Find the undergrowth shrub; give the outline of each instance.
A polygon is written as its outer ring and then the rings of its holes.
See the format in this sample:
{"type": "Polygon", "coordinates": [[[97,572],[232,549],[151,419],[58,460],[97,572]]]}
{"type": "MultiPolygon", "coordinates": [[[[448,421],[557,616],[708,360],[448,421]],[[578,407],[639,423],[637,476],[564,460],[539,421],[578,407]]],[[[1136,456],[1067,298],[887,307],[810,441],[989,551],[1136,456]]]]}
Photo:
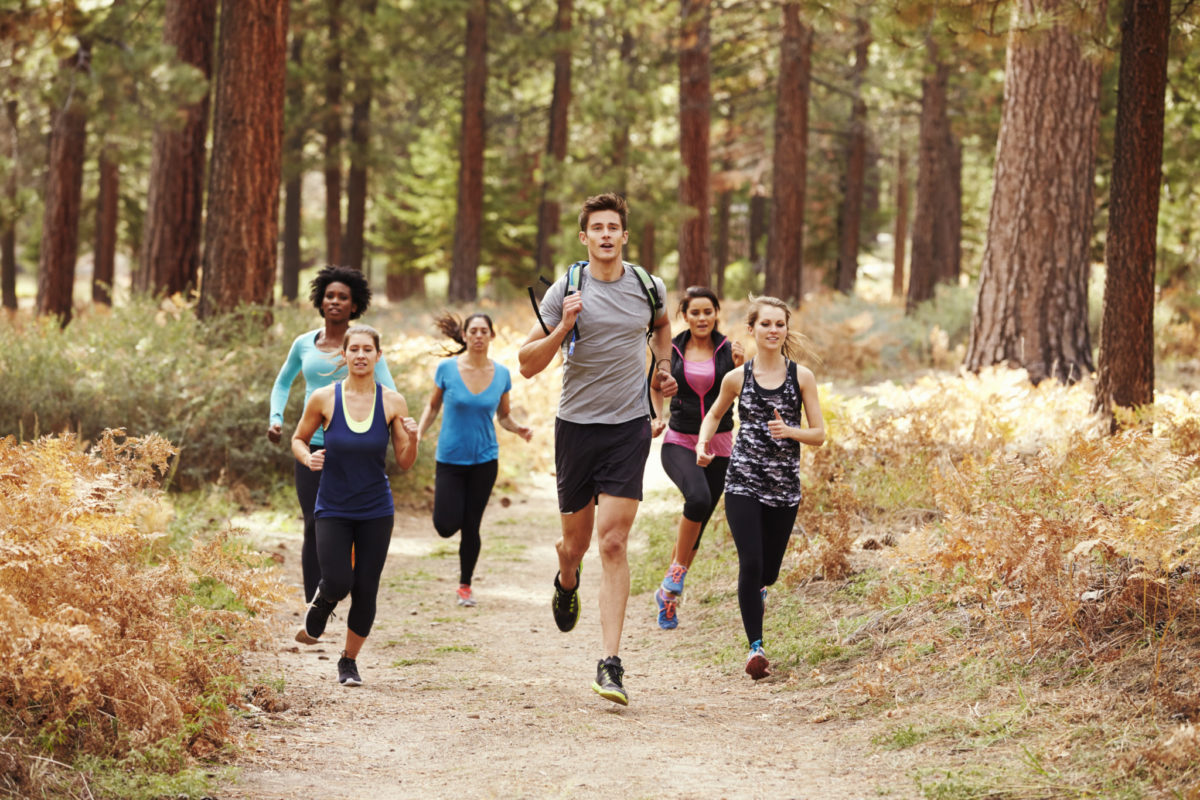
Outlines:
{"type": "Polygon", "coordinates": [[[33,793],[38,765],[50,760],[71,765],[79,757],[122,758],[135,753],[159,753],[157,768],[172,772],[182,767],[188,755],[207,756],[225,743],[229,718],[227,708],[240,682],[239,651],[254,644],[266,628],[262,615],[282,596],[270,561],[250,552],[226,531],[199,537],[187,554],[158,546],[170,515],[157,484],[167,469],[174,447],[156,434],[137,439],[106,431],[89,454],[80,451],[75,436],[49,437],[18,444],[11,436],[0,440],[0,788],[16,794],[33,793]]]}

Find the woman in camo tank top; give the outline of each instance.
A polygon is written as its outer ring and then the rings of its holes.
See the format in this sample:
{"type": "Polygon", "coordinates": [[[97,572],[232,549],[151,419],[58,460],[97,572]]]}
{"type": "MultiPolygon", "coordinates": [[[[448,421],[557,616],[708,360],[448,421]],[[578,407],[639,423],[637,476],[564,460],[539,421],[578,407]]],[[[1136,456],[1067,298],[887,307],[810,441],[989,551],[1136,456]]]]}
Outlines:
{"type": "Polygon", "coordinates": [[[777,580],[801,498],[799,467],[800,445],[820,446],[826,440],[814,373],[791,360],[803,349],[803,336],[789,329],[790,311],[784,302],[772,297],[752,297],[747,322],[758,351],[753,359],[725,375],[717,401],[710,408],[701,427],[696,448],[698,465],[704,466],[713,458],[707,448],[721,418],[737,397],[740,428],[730,457],[725,490],[726,516],[739,556],[738,600],[749,648],[745,670],[755,681],[771,674],[762,642],[763,616],[767,588],[777,580]]]}

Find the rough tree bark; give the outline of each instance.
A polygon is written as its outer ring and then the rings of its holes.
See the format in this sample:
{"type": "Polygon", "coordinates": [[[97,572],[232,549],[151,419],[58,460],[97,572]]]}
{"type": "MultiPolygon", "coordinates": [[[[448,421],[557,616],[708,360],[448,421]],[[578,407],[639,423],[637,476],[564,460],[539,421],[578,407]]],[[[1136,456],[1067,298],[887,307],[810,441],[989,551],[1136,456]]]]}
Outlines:
{"type": "Polygon", "coordinates": [[[712,99],[710,81],[710,26],[711,0],[682,0],[679,61],[680,81],[679,115],[680,125],[680,153],[684,174],[680,183],[680,201],[687,215],[681,224],[679,238],[679,278],[682,287],[710,284],[710,182],[710,120],[712,99]]]}
{"type": "Polygon", "coordinates": [[[762,255],[760,247],[763,242],[763,238],[767,233],[769,211],[768,206],[768,198],[757,190],[753,190],[749,201],[748,218],[748,236],[749,240],[748,259],[756,272],[761,272],[763,267],[760,261],[762,255]]]}
{"type": "MultiPolygon", "coordinates": [[[[370,117],[373,98],[373,86],[370,63],[365,59],[355,59],[353,101],[350,138],[350,161],[347,184],[347,215],[341,255],[344,264],[358,270],[363,270],[365,247],[366,207],[370,145],[370,117]]],[[[377,0],[362,0],[359,21],[359,41],[366,41],[376,12],[377,0]]]]}
{"type": "Polygon", "coordinates": [[[295,302],[299,293],[299,275],[302,257],[301,248],[302,214],[303,151],[305,138],[303,81],[301,75],[303,62],[304,32],[296,29],[293,33],[290,57],[295,72],[289,77],[286,92],[286,105],[285,118],[291,117],[284,152],[285,197],[281,291],[283,299],[295,302]]]}
{"type": "MultiPolygon", "coordinates": [[[[202,100],[180,110],[182,127],[162,126],[155,132],[140,266],[134,277],[134,287],[140,291],[171,294],[188,291],[197,285],[201,243],[206,145],[209,116],[210,91],[206,91],[202,100]]],[[[164,42],[175,47],[178,60],[198,68],[207,80],[211,80],[217,0],[170,0],[165,7],[164,42]]]]}
{"type": "Polygon", "coordinates": [[[944,191],[950,182],[946,179],[948,134],[947,89],[950,65],[941,56],[937,42],[931,37],[926,40],[927,72],[922,84],[922,99],[919,132],[916,204],[911,234],[912,248],[906,307],[910,312],[919,304],[934,297],[934,288],[944,270],[941,262],[949,256],[944,251],[944,238],[939,228],[941,218],[950,213],[952,204],[944,191]]]}
{"type": "Polygon", "coordinates": [[[775,126],[773,168],[773,196],[767,254],[765,293],[792,301],[798,306],[803,298],[802,274],[804,235],[804,205],[807,165],[808,100],[811,73],[812,29],[801,22],[799,4],[791,1],[783,3],[783,30],[775,126]]]}
{"type": "Polygon", "coordinates": [[[288,0],[240,0],[223,6],[220,20],[218,64],[214,105],[213,148],[209,184],[201,292],[199,311],[203,317],[234,309],[242,303],[271,303],[276,264],[287,50],[288,0]]]}
{"type": "Polygon", "coordinates": [[[867,65],[869,48],[871,41],[869,25],[865,19],[859,18],[856,22],[857,39],[855,49],[855,61],[851,79],[853,99],[850,122],[844,197],[840,215],[840,236],[837,281],[837,290],[845,294],[852,293],[856,282],[865,182],[867,140],[866,117],[866,104],[862,94],[862,84],[867,65]]]}
{"type": "MultiPolygon", "coordinates": [[[[1000,362],[1025,368],[1034,384],[1048,377],[1073,382],[1092,370],[1090,337],[1087,325],[1087,283],[1094,208],[1093,185],[1101,64],[1084,54],[1080,39],[1086,35],[1061,23],[1044,30],[1031,29],[1036,12],[1056,10],[1064,0],[1021,0],[1009,38],[1004,99],[995,168],[995,180],[986,243],[966,365],[973,372],[1000,362]]],[[[1090,10],[1096,20],[1104,20],[1105,2],[1090,10]]]]}
{"type": "Polygon", "coordinates": [[[114,282],[119,200],[119,166],[115,152],[106,148],[99,158],[99,180],[97,198],[93,260],[92,301],[98,304],[111,305],[114,282]]]}
{"type": "Polygon", "coordinates": [[[342,177],[341,164],[343,75],[341,52],[341,0],[326,0],[329,47],[325,63],[325,108],[323,116],[326,260],[328,264],[341,264],[342,217],[341,211],[342,177]]]}
{"type": "Polygon", "coordinates": [[[0,219],[0,304],[7,310],[17,310],[16,286],[16,255],[17,191],[19,172],[19,151],[18,105],[16,99],[10,99],[5,102],[5,116],[7,125],[6,138],[6,153],[10,159],[10,168],[6,177],[4,190],[5,202],[13,214],[0,219]]]}
{"type": "MultiPolygon", "coordinates": [[[[558,0],[555,22],[555,36],[554,77],[545,160],[544,173],[555,174],[557,166],[566,159],[568,140],[568,114],[571,97],[571,38],[573,7],[573,0],[558,0]]],[[[545,177],[542,182],[536,245],[536,265],[538,272],[552,271],[554,266],[554,237],[558,234],[561,206],[557,199],[557,191],[545,177]]]]}
{"type": "Polygon", "coordinates": [[[905,263],[908,229],[908,196],[909,192],[907,154],[903,142],[898,142],[895,195],[896,213],[893,235],[894,244],[893,265],[892,297],[897,300],[904,297],[905,283],[905,263]]]}
{"type": "Polygon", "coordinates": [[[1105,258],[1106,273],[1097,388],[1094,401],[1095,410],[1111,415],[1114,406],[1133,408],[1154,403],[1154,351],[1153,312],[1155,296],[1156,239],[1161,183],[1165,94],[1171,19],[1171,0],[1126,0],[1123,14],[1113,172],[1105,258]]]}
{"type": "Polygon", "coordinates": [[[471,0],[467,20],[460,150],[460,158],[455,235],[449,283],[448,296],[452,302],[471,302],[477,298],[477,276],[482,244],[484,146],[485,142],[485,103],[487,72],[487,22],[488,0],[471,0]]]}
{"type": "Polygon", "coordinates": [[[60,62],[60,70],[71,75],[64,81],[69,84],[63,104],[52,110],[52,124],[50,136],[36,310],[40,315],[56,315],[64,327],[70,322],[73,310],[73,292],[78,246],[78,229],[86,139],[87,112],[83,99],[78,93],[76,75],[90,70],[90,42],[81,39],[78,51],[60,62]]]}

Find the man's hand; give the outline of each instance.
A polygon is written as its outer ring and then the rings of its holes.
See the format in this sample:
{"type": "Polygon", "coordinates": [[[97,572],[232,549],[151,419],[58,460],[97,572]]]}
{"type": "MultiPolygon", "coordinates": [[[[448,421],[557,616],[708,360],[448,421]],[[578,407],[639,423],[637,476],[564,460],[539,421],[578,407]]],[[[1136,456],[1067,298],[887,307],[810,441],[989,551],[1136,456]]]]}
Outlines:
{"type": "Polygon", "coordinates": [[[578,316],[582,309],[582,299],[580,291],[576,291],[571,294],[566,296],[563,301],[561,324],[563,328],[569,330],[574,327],[578,316]]]}
{"type": "Polygon", "coordinates": [[[660,391],[664,398],[668,398],[672,397],[678,393],[678,384],[669,371],[669,360],[663,359],[659,364],[654,373],[651,380],[651,388],[656,391],[660,391]]]}

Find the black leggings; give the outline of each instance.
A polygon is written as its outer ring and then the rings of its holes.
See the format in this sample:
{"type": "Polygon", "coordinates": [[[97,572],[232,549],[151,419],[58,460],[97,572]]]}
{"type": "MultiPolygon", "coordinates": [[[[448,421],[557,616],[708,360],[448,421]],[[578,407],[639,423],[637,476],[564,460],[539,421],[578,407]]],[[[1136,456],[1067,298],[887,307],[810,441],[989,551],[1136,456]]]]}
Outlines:
{"type": "Polygon", "coordinates": [[[725,497],[725,515],[739,556],[738,599],[744,628],[750,644],[762,639],[763,611],[762,588],[771,585],[777,580],[799,506],[779,507],[768,506],[755,499],[741,495],[731,494],[725,497]]]}
{"type": "Polygon", "coordinates": [[[321,574],[316,545],[316,529],[314,511],[321,473],[312,471],[297,459],[294,469],[294,479],[297,496],[304,520],[301,560],[305,603],[310,602],[313,598],[320,580],[321,574]]]}
{"type": "Polygon", "coordinates": [[[724,489],[726,474],[729,462],[729,457],[715,457],[707,467],[697,466],[695,451],[681,445],[664,443],[661,449],[661,461],[665,471],[684,496],[683,518],[701,525],[693,549],[697,550],[706,524],[710,519],[724,489]]]}
{"type": "Polygon", "coordinates": [[[320,563],[321,575],[319,586],[321,595],[336,602],[350,595],[351,603],[347,618],[348,627],[354,633],[364,638],[369,635],[376,613],[376,598],[394,524],[394,514],[374,519],[356,520],[334,517],[321,517],[316,520],[316,547],[320,563]],[[351,553],[353,547],[353,564],[351,553]]]}
{"type": "Polygon", "coordinates": [[[497,477],[498,467],[497,459],[473,465],[461,465],[436,462],[433,524],[440,537],[449,538],[461,529],[460,554],[460,583],[470,585],[481,548],[480,524],[497,477]]]}

